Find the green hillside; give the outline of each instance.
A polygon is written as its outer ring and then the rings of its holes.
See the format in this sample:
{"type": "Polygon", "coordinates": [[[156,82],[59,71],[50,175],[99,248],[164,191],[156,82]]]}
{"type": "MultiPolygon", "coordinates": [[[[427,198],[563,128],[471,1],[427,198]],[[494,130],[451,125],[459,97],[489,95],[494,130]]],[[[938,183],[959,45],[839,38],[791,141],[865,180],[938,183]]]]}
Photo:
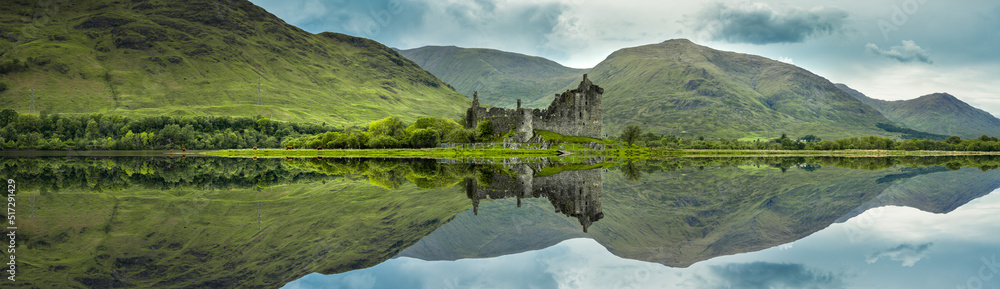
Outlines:
{"type": "Polygon", "coordinates": [[[567,86],[575,83],[588,70],[568,68],[548,59],[489,49],[473,49],[450,46],[428,46],[419,48],[399,51],[402,55],[410,59],[442,80],[452,85],[459,92],[471,98],[473,91],[479,91],[481,104],[512,108],[516,106],[516,99],[520,98],[524,107],[546,107],[553,99],[554,94],[562,91],[567,86]]]}
{"type": "Polygon", "coordinates": [[[888,101],[871,98],[843,84],[837,84],[837,87],[859,100],[879,110],[886,118],[917,130],[938,134],[959,136],[966,139],[979,137],[983,135],[1000,136],[1000,119],[980,109],[974,107],[947,93],[936,93],[909,100],[888,101]]]}
{"type": "Polygon", "coordinates": [[[0,86],[0,109],[11,108],[23,113],[31,112],[31,96],[33,91],[36,113],[106,113],[129,115],[263,115],[277,120],[357,124],[392,115],[411,121],[421,116],[459,117],[469,103],[467,99],[393,50],[374,41],[335,33],[312,34],[290,25],[246,0],[140,1],[91,0],[87,1],[58,1],[47,6],[36,5],[38,1],[13,0],[4,2],[0,18],[0,86]]]}
{"type": "Polygon", "coordinates": [[[629,124],[639,124],[651,132],[691,137],[697,136],[734,138],[749,137],[776,137],[785,132],[794,137],[811,134],[827,139],[866,135],[897,136],[877,128],[875,124],[890,122],[876,110],[858,101],[838,89],[826,79],[795,66],[758,56],[716,50],[682,39],[655,44],[623,49],[613,53],[589,72],[591,80],[605,89],[604,100],[605,132],[616,133],[629,124]]]}

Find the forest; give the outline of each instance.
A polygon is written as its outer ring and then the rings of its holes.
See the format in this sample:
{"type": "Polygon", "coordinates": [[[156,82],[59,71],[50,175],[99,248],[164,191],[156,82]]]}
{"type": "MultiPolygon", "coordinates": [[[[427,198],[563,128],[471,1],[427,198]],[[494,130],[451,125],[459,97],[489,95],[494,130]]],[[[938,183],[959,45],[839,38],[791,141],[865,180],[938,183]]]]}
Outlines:
{"type": "Polygon", "coordinates": [[[327,125],[275,121],[262,117],[161,116],[133,117],[100,114],[78,115],[50,114],[46,115],[20,114],[13,110],[0,110],[0,146],[5,150],[145,150],[172,149],[233,149],[259,147],[266,148],[278,148],[282,139],[334,131],[338,129],[327,125]]]}

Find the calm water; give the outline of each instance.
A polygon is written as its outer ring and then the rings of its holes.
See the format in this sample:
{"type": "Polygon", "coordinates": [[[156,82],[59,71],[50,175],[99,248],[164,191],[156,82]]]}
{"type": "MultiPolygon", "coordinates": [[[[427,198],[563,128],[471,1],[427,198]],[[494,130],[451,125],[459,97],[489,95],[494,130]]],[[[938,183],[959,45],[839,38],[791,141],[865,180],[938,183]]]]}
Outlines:
{"type": "Polygon", "coordinates": [[[472,161],[359,159],[251,159],[77,156],[73,157],[5,157],[0,175],[17,183],[18,267],[17,283],[4,283],[3,288],[537,288],[1000,288],[1000,191],[1000,158],[715,158],[628,162],[606,159],[472,161]]]}

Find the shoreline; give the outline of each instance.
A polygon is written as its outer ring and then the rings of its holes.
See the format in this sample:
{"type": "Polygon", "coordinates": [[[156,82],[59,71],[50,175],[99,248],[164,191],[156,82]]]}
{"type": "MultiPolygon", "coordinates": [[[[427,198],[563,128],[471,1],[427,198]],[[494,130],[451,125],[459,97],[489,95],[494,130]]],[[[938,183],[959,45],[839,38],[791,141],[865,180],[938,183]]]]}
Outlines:
{"type": "Polygon", "coordinates": [[[367,157],[414,158],[500,158],[521,157],[609,157],[631,159],[657,159],[687,157],[874,157],[926,157],[949,156],[983,156],[1000,155],[1000,152],[962,151],[911,151],[889,150],[841,150],[827,151],[805,150],[684,150],[654,149],[617,149],[600,151],[594,150],[566,150],[572,154],[564,156],[557,149],[541,150],[475,149],[433,148],[429,149],[327,149],[323,150],[307,149],[257,149],[190,150],[186,152],[163,150],[77,150],[70,151],[26,150],[0,151],[0,157],[197,157],[262,158],[367,157]]]}

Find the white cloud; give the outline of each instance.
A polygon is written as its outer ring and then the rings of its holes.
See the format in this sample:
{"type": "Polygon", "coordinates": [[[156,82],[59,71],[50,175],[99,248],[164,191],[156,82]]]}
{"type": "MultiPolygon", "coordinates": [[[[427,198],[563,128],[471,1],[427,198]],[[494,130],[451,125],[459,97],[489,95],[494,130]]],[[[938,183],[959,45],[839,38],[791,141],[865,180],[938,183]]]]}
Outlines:
{"type": "Polygon", "coordinates": [[[916,262],[920,260],[926,256],[928,251],[933,244],[934,243],[927,243],[918,245],[908,244],[902,244],[896,247],[878,251],[872,253],[866,258],[866,262],[870,264],[874,263],[883,258],[887,258],[892,260],[901,262],[903,267],[910,267],[914,266],[916,262]]]}
{"type": "Polygon", "coordinates": [[[874,55],[896,60],[903,63],[918,62],[933,64],[933,62],[930,58],[930,54],[924,49],[919,46],[912,40],[903,40],[901,46],[893,46],[888,49],[881,49],[875,44],[871,43],[865,44],[866,52],[874,55]]]}

